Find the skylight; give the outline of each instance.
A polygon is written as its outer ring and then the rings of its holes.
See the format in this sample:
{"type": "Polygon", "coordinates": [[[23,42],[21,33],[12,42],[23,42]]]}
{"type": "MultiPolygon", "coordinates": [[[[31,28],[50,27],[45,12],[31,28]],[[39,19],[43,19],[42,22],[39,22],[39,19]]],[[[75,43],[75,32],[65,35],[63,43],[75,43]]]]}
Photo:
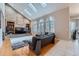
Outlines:
{"type": "Polygon", "coordinates": [[[29,3],[30,8],[35,12],[37,12],[37,10],[32,3],[29,3]]]}
{"type": "Polygon", "coordinates": [[[50,21],[52,21],[52,17],[51,16],[49,17],[50,21]]]}
{"type": "Polygon", "coordinates": [[[40,22],[43,22],[45,20],[41,19],[40,18],[40,22]]]}
{"type": "Polygon", "coordinates": [[[41,3],[42,8],[43,7],[46,7],[48,5],[45,3],[41,3]]]}
{"type": "Polygon", "coordinates": [[[23,10],[30,16],[32,16],[32,15],[27,9],[23,10]]]}

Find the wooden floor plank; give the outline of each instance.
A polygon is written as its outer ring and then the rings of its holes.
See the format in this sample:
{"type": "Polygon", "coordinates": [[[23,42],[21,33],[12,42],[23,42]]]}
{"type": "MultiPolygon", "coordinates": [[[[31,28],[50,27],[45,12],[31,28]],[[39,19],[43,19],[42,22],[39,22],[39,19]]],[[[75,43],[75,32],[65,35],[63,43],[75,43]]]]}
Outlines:
{"type": "MultiPolygon", "coordinates": [[[[27,55],[32,56],[36,56],[35,52],[27,47],[29,47],[30,46],[26,46],[15,50],[12,50],[10,39],[7,37],[5,37],[5,39],[1,48],[0,49],[0,55],[3,56],[29,56],[27,55]]],[[[54,44],[51,44],[51,43],[48,45],[46,46],[41,49],[41,54],[39,55],[43,56],[53,47],[54,47],[56,43],[57,45],[57,42],[60,40],[55,40],[55,43],[55,44],[54,44]]]]}

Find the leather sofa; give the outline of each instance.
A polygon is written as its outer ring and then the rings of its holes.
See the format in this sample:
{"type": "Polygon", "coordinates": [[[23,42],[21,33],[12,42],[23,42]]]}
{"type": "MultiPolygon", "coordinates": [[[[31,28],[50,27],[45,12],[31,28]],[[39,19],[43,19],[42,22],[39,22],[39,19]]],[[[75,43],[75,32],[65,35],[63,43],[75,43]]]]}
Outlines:
{"type": "Polygon", "coordinates": [[[43,35],[37,35],[32,38],[32,40],[31,44],[30,44],[32,49],[35,51],[36,55],[39,55],[40,53],[41,48],[49,44],[49,43],[53,43],[54,45],[55,41],[55,33],[47,33],[43,35]]]}

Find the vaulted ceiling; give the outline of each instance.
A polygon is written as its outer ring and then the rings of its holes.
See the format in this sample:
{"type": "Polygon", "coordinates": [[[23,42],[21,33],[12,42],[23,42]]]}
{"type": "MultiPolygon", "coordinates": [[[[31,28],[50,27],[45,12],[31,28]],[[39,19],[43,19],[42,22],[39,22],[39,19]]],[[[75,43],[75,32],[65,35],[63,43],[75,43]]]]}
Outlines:
{"type": "Polygon", "coordinates": [[[51,3],[53,4],[45,3],[9,3],[9,5],[15,9],[29,19],[32,20],[36,19],[42,16],[46,15],[50,13],[56,12],[56,11],[64,8],[68,6],[68,4],[64,3],[51,3]]]}

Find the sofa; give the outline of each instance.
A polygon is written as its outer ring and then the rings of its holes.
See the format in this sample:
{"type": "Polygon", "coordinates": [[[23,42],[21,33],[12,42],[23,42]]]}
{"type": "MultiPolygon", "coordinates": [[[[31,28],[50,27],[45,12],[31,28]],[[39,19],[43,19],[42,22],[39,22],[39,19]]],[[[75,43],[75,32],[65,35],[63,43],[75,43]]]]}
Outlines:
{"type": "Polygon", "coordinates": [[[32,38],[32,41],[30,45],[33,50],[35,51],[36,55],[39,55],[40,53],[41,48],[49,44],[50,43],[54,44],[55,42],[55,33],[46,33],[42,35],[37,35],[32,38]]]}

